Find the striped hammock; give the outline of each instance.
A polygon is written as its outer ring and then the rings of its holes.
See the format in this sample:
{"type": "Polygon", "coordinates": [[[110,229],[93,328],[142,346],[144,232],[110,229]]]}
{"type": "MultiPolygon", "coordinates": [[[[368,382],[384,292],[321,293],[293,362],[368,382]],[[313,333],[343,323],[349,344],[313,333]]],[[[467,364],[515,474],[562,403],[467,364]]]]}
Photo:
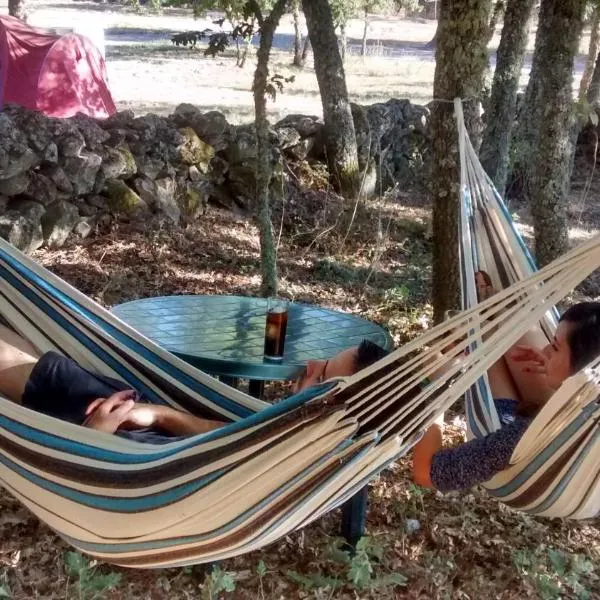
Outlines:
{"type": "MultiPolygon", "coordinates": [[[[272,405],[254,399],[197,370],[140,335],[116,317],[0,239],[0,313],[13,328],[43,352],[53,350],[73,358],[87,369],[123,380],[155,401],[203,416],[217,416],[231,423],[221,429],[157,447],[66,423],[0,399],[0,478],[1,484],[73,546],[104,561],[131,567],[178,566],[227,558],[262,547],[307,524],[343,503],[392,461],[406,453],[438,415],[471,388],[484,372],[520,338],[520,332],[536,324],[567,292],[600,266],[600,238],[596,238],[551,264],[436,327],[356,375],[323,383],[272,405]],[[469,347],[471,352],[426,387],[418,385],[469,347]],[[439,352],[454,340],[458,344],[446,355],[439,352]]],[[[556,479],[536,476],[541,464],[554,460],[553,448],[567,469],[581,468],[586,480],[577,477],[578,489],[569,491],[569,502],[553,502],[548,510],[538,502],[523,504],[524,510],[557,516],[586,517],[598,513],[598,458],[598,386],[594,370],[587,370],[567,382],[531,426],[538,435],[527,435],[514,454],[519,458],[516,492],[525,476],[537,478],[536,493],[544,499],[557,493],[556,479]],[[568,441],[554,446],[554,440],[567,436],[568,441]]]]}
{"type": "MultiPolygon", "coordinates": [[[[578,518],[594,517],[600,513],[600,408],[598,397],[596,362],[591,369],[577,375],[562,386],[537,416],[514,451],[510,467],[485,484],[489,492],[513,508],[543,516],[560,516],[578,518]]],[[[494,289],[505,288],[530,276],[537,268],[504,203],[479,161],[466,130],[461,101],[457,98],[455,105],[459,144],[461,182],[460,203],[460,256],[463,309],[476,307],[475,272],[481,270],[489,273],[494,289]]],[[[481,437],[498,430],[500,424],[485,372],[477,383],[466,394],[467,421],[470,437],[481,437]]],[[[558,323],[556,308],[551,307],[538,322],[540,343],[545,344],[552,339],[558,323]]]]}

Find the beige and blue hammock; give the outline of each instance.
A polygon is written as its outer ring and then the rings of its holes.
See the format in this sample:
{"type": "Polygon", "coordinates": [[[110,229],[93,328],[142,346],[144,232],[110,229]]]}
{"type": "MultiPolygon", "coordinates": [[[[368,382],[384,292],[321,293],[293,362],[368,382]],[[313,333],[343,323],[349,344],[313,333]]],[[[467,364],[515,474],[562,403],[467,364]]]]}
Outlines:
{"type": "MultiPolygon", "coordinates": [[[[203,416],[223,418],[231,423],[216,431],[158,446],[144,444],[56,420],[0,399],[0,477],[2,485],[73,546],[102,560],[131,567],[176,566],[222,559],[260,548],[307,524],[345,502],[390,463],[407,452],[440,413],[469,391],[469,422],[477,435],[499,427],[482,374],[529,328],[550,314],[555,303],[600,265],[600,237],[590,241],[536,273],[502,203],[468,143],[459,108],[463,185],[462,225],[465,311],[354,376],[324,383],[272,405],[246,395],[201,372],[154,344],[78,291],[7,244],[0,240],[0,310],[4,319],[42,352],[55,350],[75,359],[85,368],[125,381],[154,400],[203,416]],[[483,268],[497,275],[488,258],[501,262],[502,283],[516,282],[478,306],[474,301],[473,270],[483,268]],[[469,352],[464,361],[424,388],[418,384],[468,346],[469,352]],[[438,354],[453,339],[459,343],[449,355],[438,354]],[[495,254],[497,243],[503,248],[503,255],[495,254]]],[[[568,380],[538,415],[514,452],[511,467],[488,484],[489,491],[514,508],[538,515],[578,518],[592,517],[600,513],[599,387],[596,364],[568,380]]]]}

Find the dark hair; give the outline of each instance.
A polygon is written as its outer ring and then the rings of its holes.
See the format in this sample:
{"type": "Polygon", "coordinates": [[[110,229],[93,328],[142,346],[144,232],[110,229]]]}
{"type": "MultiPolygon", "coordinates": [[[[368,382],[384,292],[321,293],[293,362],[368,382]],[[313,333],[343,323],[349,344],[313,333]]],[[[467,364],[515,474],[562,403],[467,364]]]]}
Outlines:
{"type": "Polygon", "coordinates": [[[388,355],[390,353],[385,349],[372,341],[365,339],[363,339],[358,347],[355,359],[355,373],[367,367],[388,355]]]}
{"type": "Polygon", "coordinates": [[[567,322],[572,324],[566,338],[570,349],[571,363],[571,372],[574,373],[580,370],[594,359],[600,355],[600,302],[584,302],[571,306],[560,318],[561,322],[567,322]]]}

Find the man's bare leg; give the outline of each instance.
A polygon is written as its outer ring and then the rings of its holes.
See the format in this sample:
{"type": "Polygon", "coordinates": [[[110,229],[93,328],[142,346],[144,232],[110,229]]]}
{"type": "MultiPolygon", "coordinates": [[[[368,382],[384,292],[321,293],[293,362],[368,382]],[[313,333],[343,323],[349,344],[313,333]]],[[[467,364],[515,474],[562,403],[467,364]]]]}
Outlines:
{"type": "Polygon", "coordinates": [[[0,325],[0,395],[15,402],[20,402],[27,382],[33,368],[39,359],[39,353],[29,342],[11,330],[0,325]]]}

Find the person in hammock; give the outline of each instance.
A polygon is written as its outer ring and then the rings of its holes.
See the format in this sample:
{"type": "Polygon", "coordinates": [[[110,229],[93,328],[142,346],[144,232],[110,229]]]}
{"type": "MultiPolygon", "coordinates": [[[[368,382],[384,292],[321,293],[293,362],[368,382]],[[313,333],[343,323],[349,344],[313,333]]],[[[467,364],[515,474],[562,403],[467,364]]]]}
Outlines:
{"type": "MultiPolygon", "coordinates": [[[[600,302],[584,302],[572,306],[561,316],[553,341],[541,348],[539,343],[541,331],[530,331],[488,371],[489,383],[501,424],[501,429],[484,437],[464,443],[454,448],[443,449],[441,422],[432,425],[413,449],[413,480],[420,486],[438,489],[443,492],[466,489],[489,480],[496,474],[508,467],[514,449],[537,413],[564,381],[600,355],[600,302]]],[[[478,278],[479,295],[486,297],[493,293],[488,280],[478,278]]]]}
{"type": "MultiPolygon", "coordinates": [[[[33,410],[73,423],[147,443],[166,443],[182,437],[207,432],[225,425],[222,421],[201,418],[168,406],[149,403],[123,382],[89,372],[70,359],[54,352],[47,352],[41,356],[29,342],[8,328],[0,326],[0,395],[33,410]]],[[[327,379],[350,375],[383,357],[387,351],[365,339],[358,347],[348,349],[327,360],[309,360],[303,374],[295,386],[298,391],[327,379]]]]}

